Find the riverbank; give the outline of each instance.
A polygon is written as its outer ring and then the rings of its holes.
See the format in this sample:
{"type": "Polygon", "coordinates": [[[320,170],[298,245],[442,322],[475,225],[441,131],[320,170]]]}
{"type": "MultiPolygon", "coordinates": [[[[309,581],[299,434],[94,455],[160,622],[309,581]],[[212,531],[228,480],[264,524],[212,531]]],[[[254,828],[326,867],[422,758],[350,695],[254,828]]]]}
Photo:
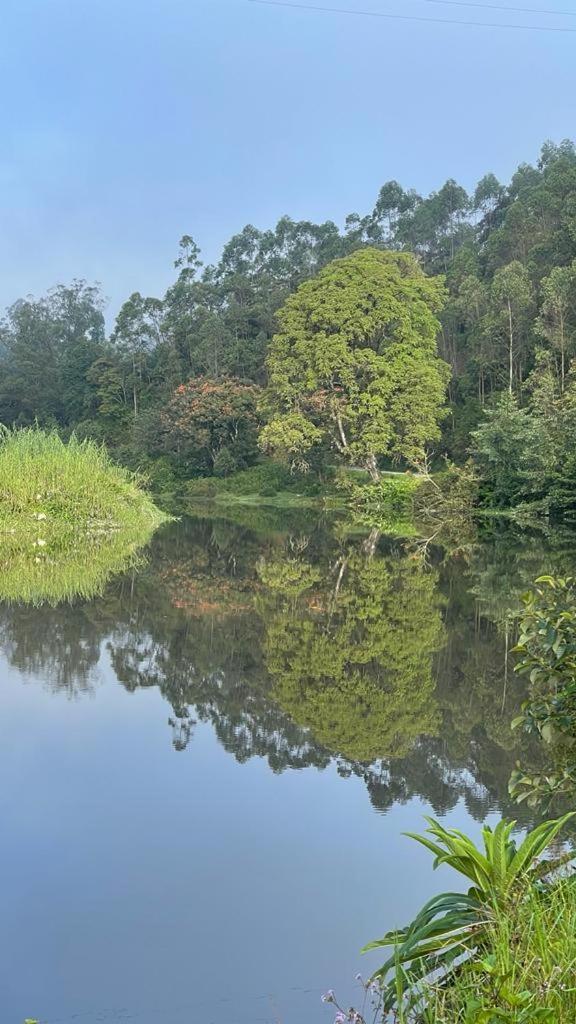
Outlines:
{"type": "Polygon", "coordinates": [[[169,517],[157,507],[143,487],[143,480],[112,461],[103,447],[73,437],[65,444],[57,434],[29,429],[4,433],[0,438],[0,535],[2,543],[0,561],[0,598],[11,601],[54,602],[80,595],[87,598],[100,590],[110,575],[126,568],[137,560],[139,550],[147,544],[155,529],[169,517]]]}

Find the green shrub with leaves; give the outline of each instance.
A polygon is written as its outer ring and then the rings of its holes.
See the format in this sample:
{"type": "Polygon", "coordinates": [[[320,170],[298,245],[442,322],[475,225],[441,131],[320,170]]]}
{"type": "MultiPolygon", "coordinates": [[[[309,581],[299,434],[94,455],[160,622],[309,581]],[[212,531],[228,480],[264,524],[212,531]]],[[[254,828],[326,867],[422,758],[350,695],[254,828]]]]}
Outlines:
{"type": "Polygon", "coordinates": [[[518,844],[512,835],[515,822],[500,821],[493,831],[488,825],[483,828],[483,849],[479,849],[468,836],[456,829],[448,829],[432,818],[428,818],[429,826],[424,835],[407,834],[434,854],[434,868],[446,863],[472,883],[467,893],[449,892],[440,894],[427,903],[408,926],[386,933],[382,938],[368,944],[363,951],[385,948],[390,949],[390,955],[373,976],[383,984],[383,1007],[387,1011],[411,1011],[426,1006],[426,990],[441,979],[444,985],[453,984],[463,966],[472,956],[482,960],[490,951],[490,940],[495,921],[510,908],[535,892],[538,885],[575,856],[571,851],[543,861],[542,856],[552,845],[564,826],[576,813],[571,812],[558,819],[544,822],[535,828],[518,844]]]}
{"type": "Polygon", "coordinates": [[[520,638],[514,650],[521,657],[515,669],[520,675],[528,676],[530,690],[529,697],[522,707],[522,714],[515,719],[512,725],[538,737],[547,745],[548,763],[544,769],[532,772],[518,765],[510,783],[511,793],[519,800],[534,805],[563,793],[572,793],[576,784],[576,579],[541,576],[536,581],[535,587],[523,597],[524,610],[520,622],[520,638]]]}
{"type": "Polygon", "coordinates": [[[428,993],[425,1013],[420,1017],[421,1024],[534,1024],[540,1022],[559,1024],[576,1020],[576,896],[573,876],[564,876],[545,890],[531,888],[524,899],[496,914],[488,936],[489,952],[466,962],[452,984],[432,986],[428,993]]]}

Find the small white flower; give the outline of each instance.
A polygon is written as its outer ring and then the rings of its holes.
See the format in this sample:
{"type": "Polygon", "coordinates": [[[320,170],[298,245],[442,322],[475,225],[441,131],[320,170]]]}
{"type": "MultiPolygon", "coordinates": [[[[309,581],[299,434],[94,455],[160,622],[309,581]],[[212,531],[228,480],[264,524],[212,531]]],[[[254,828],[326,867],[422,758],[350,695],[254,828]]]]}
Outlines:
{"type": "Polygon", "coordinates": [[[41,547],[46,546],[47,543],[46,540],[39,538],[36,543],[37,545],[41,547]]]}

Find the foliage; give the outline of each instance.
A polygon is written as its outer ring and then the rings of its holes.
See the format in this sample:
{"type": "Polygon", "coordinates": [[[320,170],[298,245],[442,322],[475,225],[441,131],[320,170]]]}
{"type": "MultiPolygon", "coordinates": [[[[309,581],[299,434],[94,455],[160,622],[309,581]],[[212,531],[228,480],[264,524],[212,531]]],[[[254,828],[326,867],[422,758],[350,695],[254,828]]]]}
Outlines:
{"type": "Polygon", "coordinates": [[[10,307],[4,320],[0,325],[0,421],[6,424],[29,425],[37,421],[42,424],[73,423],[85,418],[93,408],[93,401],[86,374],[99,353],[104,337],[103,303],[98,289],[81,281],[74,281],[69,287],[57,286],[40,300],[22,299],[10,307]]]}
{"type": "Polygon", "coordinates": [[[199,377],[179,386],[161,415],[159,450],[169,457],[180,474],[184,476],[207,475],[226,476],[249,465],[256,460],[258,453],[257,441],[258,421],[257,408],[258,388],[251,383],[233,379],[214,379],[199,377]]]}
{"type": "Polygon", "coordinates": [[[420,478],[410,474],[384,475],[379,482],[360,486],[346,480],[346,489],[349,508],[356,522],[391,533],[398,533],[403,527],[404,535],[417,533],[413,524],[417,490],[422,482],[420,478]]]}
{"type": "Polygon", "coordinates": [[[0,440],[0,528],[2,543],[0,595],[5,599],[56,602],[80,594],[86,597],[100,591],[108,577],[133,563],[138,550],[148,542],[153,531],[165,518],[141,487],[143,481],[126,470],[113,464],[104,449],[89,441],[80,442],[73,436],[66,445],[57,435],[30,428],[18,431],[5,431],[0,440]]]}
{"type": "Polygon", "coordinates": [[[428,1005],[422,1024],[531,1024],[538,1021],[555,1024],[576,1019],[576,991],[573,984],[576,965],[576,899],[573,878],[559,880],[544,892],[530,887],[523,900],[496,912],[488,934],[488,953],[465,964],[452,986],[435,986],[427,993],[428,1005]]]}
{"type": "Polygon", "coordinates": [[[433,695],[432,656],[442,641],[442,628],[434,575],[409,556],[387,558],[358,549],[351,550],[338,561],[331,577],[320,580],[304,558],[283,559],[280,564],[261,563],[259,572],[266,589],[258,605],[266,621],[265,658],[273,683],[272,697],[297,723],[310,729],[317,743],[354,761],[369,762],[379,757],[405,755],[420,734],[436,734],[439,718],[433,695]]]}
{"type": "Polygon", "coordinates": [[[550,345],[553,351],[558,353],[560,361],[559,373],[561,390],[564,390],[568,359],[575,354],[576,336],[576,259],[568,266],[556,266],[542,283],[543,300],[536,324],[536,330],[550,345]]]}
{"type": "Polygon", "coordinates": [[[512,724],[540,737],[547,746],[552,763],[542,771],[533,773],[518,767],[511,778],[511,791],[519,801],[526,800],[533,805],[562,792],[573,793],[576,782],[576,613],[576,581],[573,577],[561,578],[543,576],[536,579],[536,586],[523,597],[524,608],[520,623],[520,637],[515,650],[521,659],[516,666],[516,672],[529,677],[530,697],[522,706],[522,714],[512,724]]]}
{"type": "Polygon", "coordinates": [[[482,481],[483,494],[490,505],[498,507],[511,507],[528,498],[532,499],[541,498],[546,494],[553,454],[549,438],[543,421],[538,417],[531,416],[528,410],[519,408],[516,397],[505,395],[492,407],[487,409],[484,422],[472,434],[473,447],[472,452],[475,465],[482,481]]]}
{"type": "Polygon", "coordinates": [[[532,829],[519,844],[512,836],[515,822],[500,821],[493,830],[489,825],[483,827],[483,849],[478,848],[468,836],[456,829],[448,829],[430,817],[425,835],[407,833],[434,855],[434,866],[448,864],[472,883],[467,893],[444,893],[430,900],[407,927],[389,932],[382,938],[368,944],[364,951],[392,947],[392,953],[374,975],[384,985],[384,1006],[387,1010],[400,1006],[422,1006],[424,982],[437,982],[440,975],[443,985],[450,983],[472,956],[478,958],[490,951],[490,936],[497,914],[506,914],[511,906],[526,899],[540,880],[550,876],[575,855],[571,851],[542,861],[543,853],[551,847],[563,827],[576,813],[571,812],[558,819],[544,822],[532,829]]]}
{"type": "MultiPolygon", "coordinates": [[[[465,463],[474,431],[483,430],[484,410],[498,408],[501,393],[513,393],[521,416],[498,414],[504,459],[478,456],[483,502],[488,507],[572,518],[576,515],[576,410],[571,364],[576,354],[576,231],[576,147],[569,141],[545,144],[536,165],[521,163],[508,185],[485,173],[470,196],[453,178],[426,197],[393,181],[383,183],[371,210],[348,215],[342,229],[330,220],[320,224],[283,217],[271,230],[248,225],[228,241],[216,263],[204,267],[194,238],[184,234],[177,251],[174,280],[162,297],[133,292],[121,308],[110,336],[106,337],[100,289],[81,280],[14,303],[0,324],[0,422],[10,426],[38,424],[109,444],[118,462],[148,471],[156,457],[169,458],[171,474],[214,473],[217,480],[254,460],[224,438],[212,455],[206,449],[190,469],[162,434],[162,413],[178,387],[198,378],[265,385],[270,377],[262,446],[288,463],[321,471],[337,456],[347,463],[364,462],[376,478],[378,460],[421,458],[423,445],[432,440],[437,454],[465,463]],[[518,441],[522,461],[507,487],[503,463],[518,441]],[[542,408],[542,357],[556,392],[542,408]],[[450,416],[441,417],[448,372],[450,366],[450,416]]],[[[166,486],[164,469],[158,485],[166,486]]]]}
{"type": "Polygon", "coordinates": [[[425,442],[438,438],[448,371],[436,354],[436,338],[439,327],[436,315],[442,308],[444,296],[442,280],[427,278],[411,254],[364,249],[328,265],[312,280],[304,283],[277,314],[279,329],[270,346],[267,362],[269,375],[268,400],[271,421],[262,434],[262,446],[285,456],[305,457],[311,448],[322,443],[350,463],[366,464],[374,474],[378,457],[403,458],[415,463],[422,458],[425,442]]]}

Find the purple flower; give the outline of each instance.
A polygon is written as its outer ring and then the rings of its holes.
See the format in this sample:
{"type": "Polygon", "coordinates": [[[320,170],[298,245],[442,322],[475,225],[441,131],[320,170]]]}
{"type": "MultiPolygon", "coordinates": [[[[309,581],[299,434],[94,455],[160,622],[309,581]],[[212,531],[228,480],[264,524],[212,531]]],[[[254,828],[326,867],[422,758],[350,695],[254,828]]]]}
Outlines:
{"type": "Polygon", "coordinates": [[[346,1024],[348,1019],[345,1013],[340,1010],[336,1015],[334,1019],[334,1024],[346,1024]]]}
{"type": "Polygon", "coordinates": [[[328,1003],[332,1003],[335,1001],[334,990],[329,990],[323,994],[321,998],[322,1002],[328,1003]]]}

